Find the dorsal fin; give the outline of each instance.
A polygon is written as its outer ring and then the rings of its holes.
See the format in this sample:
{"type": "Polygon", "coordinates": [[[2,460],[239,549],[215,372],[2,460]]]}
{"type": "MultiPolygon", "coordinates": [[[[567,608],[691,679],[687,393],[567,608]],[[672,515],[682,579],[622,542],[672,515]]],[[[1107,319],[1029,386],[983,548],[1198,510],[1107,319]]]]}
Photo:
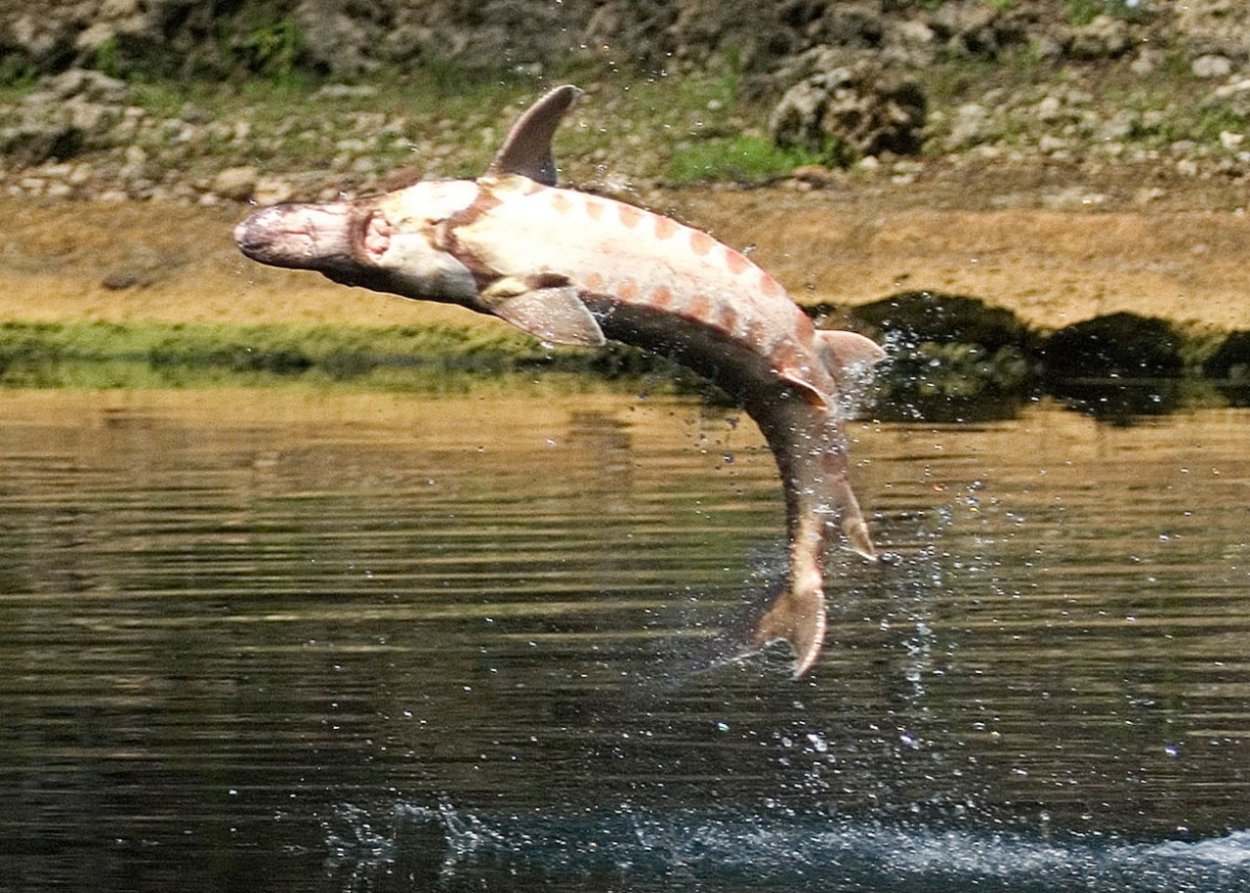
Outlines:
{"type": "Polygon", "coordinates": [[[519,174],[548,186],[556,185],[556,170],[551,148],[554,133],[564,115],[582,91],[571,85],[563,85],[552,90],[527,109],[515,123],[487,171],[487,175],[519,174]]]}

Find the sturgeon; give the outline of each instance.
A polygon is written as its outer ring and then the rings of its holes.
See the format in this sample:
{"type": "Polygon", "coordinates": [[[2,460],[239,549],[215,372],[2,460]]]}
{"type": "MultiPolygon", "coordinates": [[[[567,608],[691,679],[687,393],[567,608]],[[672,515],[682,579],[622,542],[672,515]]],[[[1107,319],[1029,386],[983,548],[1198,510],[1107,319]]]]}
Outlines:
{"type": "Polygon", "coordinates": [[[850,484],[841,405],[885,352],[874,342],[852,332],[818,330],[777,280],[740,253],[699,230],[628,203],[558,187],[551,145],[556,128],[581,91],[568,84],[546,94],[518,118],[485,174],[475,180],[428,180],[384,194],[319,204],[286,203],[258,210],[235,227],[235,242],[246,256],[265,265],[318,271],[336,282],[415,299],[453,303],[500,318],[547,343],[598,347],[610,338],[673,358],[720,386],[758,424],[777,462],[785,488],[789,563],[784,578],[761,609],[731,635],[735,658],[782,639],[793,647],[795,677],[805,674],[821,654],[826,624],[824,581],[826,553],[838,532],[860,556],[876,559],[869,531],[850,484]]]}

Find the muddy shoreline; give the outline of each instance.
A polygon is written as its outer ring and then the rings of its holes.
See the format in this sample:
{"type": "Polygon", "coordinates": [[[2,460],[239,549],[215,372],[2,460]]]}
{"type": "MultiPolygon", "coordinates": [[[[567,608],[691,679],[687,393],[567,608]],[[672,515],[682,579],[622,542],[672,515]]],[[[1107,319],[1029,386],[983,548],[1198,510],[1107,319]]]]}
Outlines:
{"type": "MultiPolygon", "coordinates": [[[[979,175],[964,172],[905,184],[857,181],[804,192],[787,185],[752,189],[655,189],[640,197],[645,203],[708,230],[778,276],[799,303],[849,308],[902,292],[929,291],[970,296],[1013,312],[1031,328],[1048,332],[1090,318],[1122,311],[1165,319],[1192,330],[1229,331],[1250,328],[1250,221],[1243,208],[1220,209],[1210,194],[1177,186],[1146,206],[1116,198],[1112,183],[1074,183],[1066,208],[1055,201],[1053,188],[1039,188],[1037,174],[1007,179],[998,171],[979,175]]],[[[135,320],[316,323],[358,325],[495,324],[455,308],[410,302],[341,288],[317,276],[264,268],[247,262],[231,244],[231,226],[248,211],[245,204],[206,208],[148,202],[89,202],[3,197],[0,211],[7,224],[0,242],[0,320],[135,320]]]]}

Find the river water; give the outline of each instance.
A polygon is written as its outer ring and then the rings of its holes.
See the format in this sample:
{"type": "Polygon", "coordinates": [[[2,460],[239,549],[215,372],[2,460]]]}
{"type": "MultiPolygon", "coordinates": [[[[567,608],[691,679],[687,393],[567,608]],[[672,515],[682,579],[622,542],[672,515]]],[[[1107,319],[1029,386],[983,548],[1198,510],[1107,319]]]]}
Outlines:
{"type": "Polygon", "coordinates": [[[0,393],[0,890],[175,890],[1244,890],[1250,875],[1250,410],[1209,407],[1107,423],[1044,401],[1000,422],[853,424],[856,486],[888,560],[872,567],[848,552],[832,561],[829,648],[810,678],[790,680],[783,651],[699,672],[709,641],[780,568],[783,515],[777,473],[749,419],[690,400],[529,385],[438,394],[317,393],[303,388],[0,393]]]}

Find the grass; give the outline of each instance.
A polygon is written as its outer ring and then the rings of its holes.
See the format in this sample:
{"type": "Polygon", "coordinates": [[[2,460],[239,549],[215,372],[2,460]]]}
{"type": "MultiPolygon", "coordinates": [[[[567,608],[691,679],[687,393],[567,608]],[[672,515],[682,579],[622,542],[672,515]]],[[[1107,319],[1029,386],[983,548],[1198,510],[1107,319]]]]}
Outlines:
{"type": "Polygon", "coordinates": [[[798,148],[783,148],[762,137],[738,136],[708,139],[679,147],[674,151],[669,170],[669,181],[680,184],[714,181],[729,181],[743,183],[757,183],[788,175],[799,165],[825,163],[828,159],[798,148]]]}
{"type": "Polygon", "coordinates": [[[501,329],[487,332],[444,326],[371,328],[334,326],[236,325],[147,322],[121,324],[79,321],[60,323],[11,322],[0,324],[0,387],[137,387],[236,384],[260,385],[299,380],[388,389],[441,390],[453,379],[568,373],[604,382],[653,378],[665,382],[659,389],[693,390],[699,388],[693,376],[670,363],[619,344],[597,352],[547,348],[528,336],[501,329]]]}
{"type": "MultiPolygon", "coordinates": [[[[557,159],[574,181],[594,180],[608,173],[617,178],[650,177],[671,166],[682,181],[768,177],[812,159],[771,149],[767,140],[757,135],[767,110],[742,105],[735,74],[721,72],[675,77],[624,77],[603,81],[602,72],[569,68],[541,84],[518,75],[464,71],[448,63],[430,59],[416,69],[376,73],[368,79],[369,91],[322,93],[323,82],[311,77],[254,77],[227,83],[146,78],[132,80],[132,103],[145,109],[152,120],[174,120],[187,116],[204,123],[210,134],[193,156],[177,160],[183,170],[202,175],[244,160],[275,174],[349,168],[357,158],[378,172],[410,165],[436,176],[477,176],[489,162],[516,116],[546,88],[561,82],[599,85],[577,105],[556,138],[557,159]]],[[[137,139],[153,159],[170,155],[170,132],[152,126],[137,139]]]]}

